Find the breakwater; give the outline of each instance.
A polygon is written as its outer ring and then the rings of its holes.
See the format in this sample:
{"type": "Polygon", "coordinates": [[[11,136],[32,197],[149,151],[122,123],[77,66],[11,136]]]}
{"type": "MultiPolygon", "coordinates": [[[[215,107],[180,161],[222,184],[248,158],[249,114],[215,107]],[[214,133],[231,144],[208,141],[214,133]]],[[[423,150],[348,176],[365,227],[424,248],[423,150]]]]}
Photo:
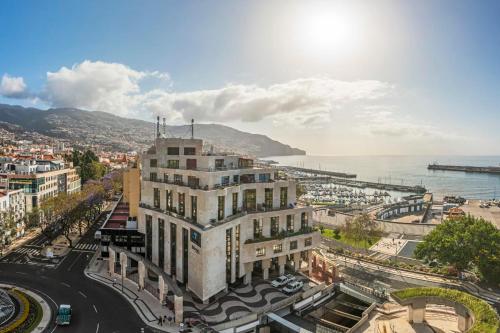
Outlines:
{"type": "Polygon", "coordinates": [[[325,170],[319,170],[307,168],[295,167],[287,166],[282,168],[293,171],[307,173],[314,175],[319,175],[335,177],[344,178],[348,178],[350,179],[355,178],[358,176],[356,174],[340,172],[329,171],[325,170]]]}
{"type": "Polygon", "coordinates": [[[429,170],[453,171],[457,171],[475,173],[483,173],[500,174],[500,167],[489,166],[487,167],[469,166],[449,165],[429,164],[428,167],[429,170]]]}

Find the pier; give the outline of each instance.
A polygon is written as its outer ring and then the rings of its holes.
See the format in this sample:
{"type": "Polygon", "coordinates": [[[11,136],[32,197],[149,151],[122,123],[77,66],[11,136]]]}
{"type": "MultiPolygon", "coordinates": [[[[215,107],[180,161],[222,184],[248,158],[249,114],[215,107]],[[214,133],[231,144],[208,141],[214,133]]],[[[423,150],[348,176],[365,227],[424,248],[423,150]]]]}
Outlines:
{"type": "Polygon", "coordinates": [[[296,167],[287,166],[282,168],[286,169],[299,172],[309,173],[313,175],[319,175],[335,177],[352,179],[357,177],[357,175],[355,174],[340,172],[329,171],[325,170],[319,170],[306,168],[296,167]]]}
{"type": "Polygon", "coordinates": [[[429,164],[428,167],[429,170],[453,171],[457,171],[473,173],[481,173],[500,174],[500,167],[488,166],[487,167],[469,166],[446,165],[433,164],[429,164]]]}

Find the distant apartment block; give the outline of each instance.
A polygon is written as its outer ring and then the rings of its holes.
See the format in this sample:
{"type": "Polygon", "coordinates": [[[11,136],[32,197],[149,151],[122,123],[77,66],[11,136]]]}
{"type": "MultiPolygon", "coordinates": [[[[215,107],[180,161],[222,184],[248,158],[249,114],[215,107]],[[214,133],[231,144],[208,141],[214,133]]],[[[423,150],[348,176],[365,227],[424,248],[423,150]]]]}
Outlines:
{"type": "Polygon", "coordinates": [[[25,231],[25,225],[23,219],[25,215],[25,196],[23,190],[0,190],[0,246],[10,243],[12,239],[23,236],[25,231]]]}
{"type": "Polygon", "coordinates": [[[0,189],[17,190],[23,190],[25,197],[25,208],[27,212],[31,212],[34,207],[38,207],[43,201],[60,193],[66,193],[70,194],[79,191],[81,187],[81,181],[76,169],[72,168],[71,165],[61,160],[42,160],[27,158],[26,159],[20,158],[2,158],[0,161],[0,189]]]}
{"type": "Polygon", "coordinates": [[[238,281],[250,284],[253,273],[267,279],[270,273],[283,274],[286,266],[292,269],[298,269],[302,261],[307,261],[320,240],[319,232],[312,231],[312,207],[296,205],[296,183],[281,177],[276,170],[268,166],[257,166],[252,158],[236,155],[202,153],[203,140],[195,139],[159,138],[148,151],[142,155],[140,207],[138,213],[138,231],[145,235],[145,256],[204,301],[238,281]]]}

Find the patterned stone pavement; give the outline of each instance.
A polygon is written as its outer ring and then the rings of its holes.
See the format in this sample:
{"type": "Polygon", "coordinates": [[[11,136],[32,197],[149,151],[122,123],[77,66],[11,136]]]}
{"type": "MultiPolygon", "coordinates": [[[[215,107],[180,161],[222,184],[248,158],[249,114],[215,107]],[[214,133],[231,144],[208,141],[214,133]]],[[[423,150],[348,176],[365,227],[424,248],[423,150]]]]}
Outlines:
{"type": "Polygon", "coordinates": [[[272,287],[269,281],[261,280],[255,281],[250,285],[238,287],[227,294],[221,297],[211,304],[202,304],[197,302],[192,299],[185,298],[184,303],[184,318],[203,319],[208,325],[212,325],[236,319],[257,311],[266,305],[276,303],[288,297],[279,290],[279,289],[272,287]]]}

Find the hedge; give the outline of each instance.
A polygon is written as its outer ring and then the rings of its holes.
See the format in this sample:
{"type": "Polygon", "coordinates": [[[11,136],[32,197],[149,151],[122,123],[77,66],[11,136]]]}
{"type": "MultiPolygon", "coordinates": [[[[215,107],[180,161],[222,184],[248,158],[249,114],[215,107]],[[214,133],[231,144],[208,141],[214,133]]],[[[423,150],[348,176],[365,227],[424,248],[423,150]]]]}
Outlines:
{"type": "Polygon", "coordinates": [[[415,297],[435,296],[445,298],[451,301],[457,302],[462,304],[472,312],[474,317],[474,322],[471,328],[466,332],[471,333],[497,333],[500,326],[499,319],[494,309],[486,302],[476,297],[464,292],[452,289],[436,288],[422,287],[424,288],[412,288],[396,291],[391,294],[402,300],[404,300],[415,297]]]}

